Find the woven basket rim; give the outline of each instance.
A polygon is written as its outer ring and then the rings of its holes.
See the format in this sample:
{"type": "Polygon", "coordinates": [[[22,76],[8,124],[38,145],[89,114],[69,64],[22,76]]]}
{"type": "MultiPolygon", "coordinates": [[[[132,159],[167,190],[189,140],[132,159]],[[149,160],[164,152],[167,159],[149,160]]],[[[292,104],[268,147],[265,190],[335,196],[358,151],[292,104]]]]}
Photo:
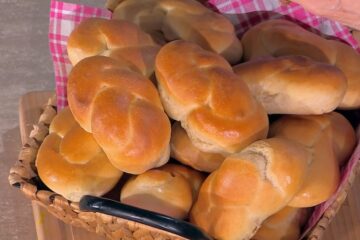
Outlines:
{"type": "Polygon", "coordinates": [[[20,189],[26,197],[42,206],[49,212],[59,219],[67,223],[77,227],[81,227],[91,232],[95,232],[109,239],[133,239],[142,238],[145,236],[149,236],[153,239],[160,235],[165,239],[178,239],[183,240],[184,238],[163,230],[151,227],[143,224],[122,219],[101,213],[93,212],[85,212],[80,210],[78,202],[73,202],[66,199],[61,195],[49,190],[40,190],[36,184],[36,178],[38,177],[36,173],[35,162],[38,149],[49,132],[49,127],[52,120],[57,115],[56,98],[54,94],[48,101],[44,107],[37,123],[33,127],[28,140],[22,147],[19,154],[18,159],[10,170],[10,173],[8,178],[10,185],[20,189]]]}
{"type": "MultiPolygon", "coordinates": [[[[39,190],[34,179],[37,178],[35,163],[37,151],[43,141],[49,132],[49,127],[52,120],[57,115],[56,98],[55,93],[47,102],[43,108],[39,120],[33,127],[28,140],[22,147],[17,160],[11,169],[8,180],[11,185],[19,189],[24,193],[26,197],[36,202],[47,209],[51,213],[64,222],[75,226],[84,228],[91,232],[95,232],[110,239],[117,239],[122,238],[124,234],[131,235],[136,239],[136,233],[144,229],[152,236],[157,235],[167,236],[167,239],[185,239],[171,233],[142,224],[100,213],[90,212],[84,212],[80,210],[79,203],[70,201],[66,199],[61,195],[49,190],[39,190]],[[118,229],[113,225],[113,229],[106,229],[102,224],[114,225],[118,224],[118,229]]],[[[317,223],[309,232],[306,237],[308,240],[319,240],[347,197],[356,176],[360,169],[360,161],[358,161],[355,168],[350,174],[349,180],[340,190],[340,194],[324,213],[321,218],[317,223]]]]}

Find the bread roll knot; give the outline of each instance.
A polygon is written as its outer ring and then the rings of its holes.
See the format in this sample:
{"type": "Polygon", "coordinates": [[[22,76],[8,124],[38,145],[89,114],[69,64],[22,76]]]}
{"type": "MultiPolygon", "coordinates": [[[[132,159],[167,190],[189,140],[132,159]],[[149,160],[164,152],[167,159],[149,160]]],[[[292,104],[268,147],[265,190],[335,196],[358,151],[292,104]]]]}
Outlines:
{"type": "Polygon", "coordinates": [[[82,128],[91,133],[109,158],[113,165],[119,169],[128,173],[139,174],[151,168],[165,164],[169,158],[170,122],[162,107],[158,93],[155,87],[148,79],[112,58],[101,56],[96,56],[83,59],[71,71],[68,82],[68,101],[75,118],[82,128]]]}
{"type": "Polygon", "coordinates": [[[343,72],[336,67],[332,65],[315,61],[307,57],[301,56],[284,56],[275,58],[265,58],[253,60],[240,64],[234,67],[235,73],[244,80],[254,96],[264,107],[269,114],[321,114],[330,112],[336,109],[342,101],[347,89],[347,80],[343,72]]]}
{"type": "Polygon", "coordinates": [[[339,167],[350,155],[356,143],[355,133],[349,122],[339,113],[333,112],[328,114],[318,115],[290,115],[284,116],[272,124],[270,128],[269,136],[274,137],[279,137],[300,143],[312,154],[312,160],[309,166],[308,172],[308,176],[302,187],[289,204],[289,206],[296,207],[311,207],[326,201],[337,189],[340,179],[340,172],[339,167]]]}
{"type": "Polygon", "coordinates": [[[244,82],[234,74],[228,62],[223,58],[192,43],[179,40],[169,43],[161,49],[156,58],[156,75],[158,82],[158,86],[163,105],[168,115],[172,118],[179,121],[187,132],[194,145],[204,151],[223,153],[233,153],[243,148],[252,142],[266,137],[268,126],[268,118],[263,108],[251,95],[249,90],[244,82]]]}
{"type": "Polygon", "coordinates": [[[192,204],[193,197],[191,184],[182,174],[173,174],[167,171],[158,169],[153,169],[139,175],[134,176],[127,181],[121,191],[121,202],[134,206],[167,215],[174,218],[183,219],[187,216],[192,204]]]}
{"type": "Polygon", "coordinates": [[[133,0],[127,0],[116,3],[112,2],[109,6],[113,12],[113,19],[122,19],[127,20],[136,24],[147,33],[151,34],[156,41],[162,44],[166,42],[181,39],[196,43],[206,49],[217,53],[221,55],[230,62],[233,63],[240,61],[242,54],[242,47],[240,42],[237,38],[234,27],[230,21],[223,16],[207,8],[197,1],[191,0],[147,0],[143,1],[133,0]]]}
{"type": "Polygon", "coordinates": [[[97,18],[90,18],[81,22],[73,31],[69,36],[67,48],[69,58],[72,65],[76,65],[78,62],[87,57],[98,55],[108,56],[115,59],[124,65],[129,67],[133,70],[138,72],[146,76],[150,76],[153,72],[155,57],[160,47],[156,45],[150,36],[142,31],[134,24],[126,21],[118,20],[109,20],[97,18]]]}
{"type": "Polygon", "coordinates": [[[274,57],[293,55],[299,55],[306,56],[316,61],[330,64],[339,68],[344,74],[347,80],[347,88],[344,96],[338,108],[347,109],[355,109],[360,107],[360,54],[350,46],[341,42],[333,40],[328,40],[311,32],[304,29],[297,24],[286,20],[277,19],[263,22],[255,26],[245,33],[242,39],[244,50],[244,56],[245,60],[255,59],[266,56],[276,56],[274,57]]]}
{"type": "Polygon", "coordinates": [[[287,205],[298,191],[304,182],[306,177],[308,164],[310,161],[311,156],[300,144],[279,138],[273,138],[258,141],[248,146],[239,153],[229,156],[217,170],[210,174],[201,187],[198,198],[191,211],[190,220],[203,229],[212,236],[217,239],[235,240],[245,240],[249,239],[253,236],[264,220],[287,205]]]}
{"type": "Polygon", "coordinates": [[[41,145],[38,152],[36,164],[39,175],[42,181],[52,190],[62,195],[69,200],[78,202],[82,196],[88,194],[98,196],[102,195],[109,191],[118,181],[122,175],[121,171],[114,167],[96,142],[92,135],[81,128],[74,119],[69,108],[65,108],[55,117],[50,126],[50,132],[41,145]]]}
{"type": "Polygon", "coordinates": [[[159,168],[150,170],[140,175],[131,177],[125,184],[121,191],[121,202],[138,207],[164,214],[176,218],[183,219],[187,217],[193,203],[197,197],[201,185],[205,177],[199,172],[181,165],[173,164],[167,164],[159,168]]]}

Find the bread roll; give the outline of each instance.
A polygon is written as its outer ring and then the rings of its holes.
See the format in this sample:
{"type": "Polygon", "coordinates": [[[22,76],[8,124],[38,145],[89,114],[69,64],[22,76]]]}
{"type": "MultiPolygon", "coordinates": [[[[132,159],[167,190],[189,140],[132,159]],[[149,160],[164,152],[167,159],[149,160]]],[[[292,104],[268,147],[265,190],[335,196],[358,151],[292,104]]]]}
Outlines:
{"type": "Polygon", "coordinates": [[[70,108],[75,118],[86,131],[93,133],[95,139],[107,155],[114,166],[123,171],[134,174],[140,174],[152,168],[161,166],[168,161],[170,152],[169,147],[171,126],[168,118],[163,109],[157,90],[151,82],[140,74],[133,71],[112,58],[101,56],[87,57],[75,65],[69,76],[67,88],[67,95],[70,108]]]}
{"type": "Polygon", "coordinates": [[[75,66],[78,62],[87,57],[98,55],[108,56],[115,59],[123,64],[140,73],[146,76],[150,76],[154,71],[154,65],[155,57],[160,48],[159,46],[155,44],[150,36],[142,31],[134,24],[126,21],[118,20],[109,20],[97,18],[88,18],[90,19],[83,20],[72,32],[69,37],[67,45],[67,50],[70,61],[75,66]]]}
{"type": "Polygon", "coordinates": [[[286,56],[277,58],[259,59],[243,63],[234,67],[234,71],[239,77],[245,81],[253,95],[264,107],[269,114],[321,114],[330,112],[338,107],[343,98],[347,88],[347,83],[346,78],[342,72],[338,68],[328,64],[316,62],[306,57],[300,56],[286,56]]]}
{"type": "Polygon", "coordinates": [[[197,171],[181,165],[177,164],[167,164],[157,169],[169,172],[172,174],[179,174],[183,176],[189,183],[191,185],[192,189],[193,200],[196,200],[200,188],[202,184],[205,179],[205,176],[201,173],[197,171]]]}
{"type": "Polygon", "coordinates": [[[317,35],[306,30],[294,23],[284,20],[270,20],[259,24],[252,28],[244,34],[242,41],[244,48],[244,56],[245,60],[255,59],[266,56],[271,56],[300,55],[312,58],[313,60],[331,64],[339,68],[345,75],[347,79],[347,83],[348,87],[344,97],[339,107],[345,109],[354,109],[360,107],[360,67],[360,54],[346,44],[332,40],[327,40],[317,35]]]}
{"type": "Polygon", "coordinates": [[[301,116],[297,115],[291,116],[285,116],[275,122],[271,125],[269,137],[280,137],[295,141],[301,144],[311,152],[313,157],[310,165],[309,172],[304,185],[289,204],[289,206],[296,207],[309,207],[314,206],[328,199],[337,189],[340,179],[339,164],[344,161],[344,158],[349,156],[355,144],[355,136],[351,126],[344,117],[337,113],[334,112],[322,115],[301,116]],[[344,132],[337,131],[344,128],[344,132]],[[339,143],[336,137],[339,136],[339,143]]]}
{"type": "Polygon", "coordinates": [[[100,196],[106,193],[114,187],[122,175],[122,172],[112,166],[105,154],[96,142],[91,134],[86,132],[77,124],[72,115],[69,108],[65,108],[57,114],[50,125],[49,134],[44,140],[39,149],[36,160],[36,165],[40,179],[45,183],[45,185],[55,192],[62,195],[67,199],[71,201],[78,202],[83,195],[89,195],[100,196]]]}
{"type": "Polygon", "coordinates": [[[130,205],[166,215],[174,218],[183,219],[187,216],[193,202],[193,188],[183,175],[179,174],[174,174],[165,170],[153,169],[137,176],[134,176],[126,182],[121,191],[121,202],[130,205]]]}
{"type": "Polygon", "coordinates": [[[200,3],[194,0],[144,0],[140,1],[136,0],[126,0],[120,2],[115,8],[113,3],[109,4],[113,10],[113,19],[122,19],[127,20],[136,24],[147,33],[151,34],[156,41],[163,44],[164,42],[180,39],[193,42],[208,50],[215,52],[221,55],[231,63],[236,63],[241,59],[242,53],[242,46],[235,33],[234,25],[225,17],[205,7],[200,3]]]}
{"type": "Polygon", "coordinates": [[[254,99],[245,83],[234,74],[230,65],[220,55],[207,51],[192,43],[179,40],[169,43],[162,48],[156,58],[156,75],[158,82],[158,86],[163,105],[168,115],[173,119],[180,121],[194,145],[203,151],[224,154],[236,152],[255,141],[266,137],[268,126],[268,118],[262,106],[254,99]]]}
{"type": "Polygon", "coordinates": [[[180,123],[177,122],[173,124],[172,128],[170,144],[171,150],[171,157],[172,157],[182,163],[200,171],[211,172],[218,168],[225,158],[223,155],[215,153],[204,152],[194,146],[187,134],[185,130],[182,128],[180,123]]]}
{"type": "Polygon", "coordinates": [[[277,138],[260,140],[250,145],[237,154],[233,154],[226,158],[222,165],[209,176],[202,185],[198,198],[191,211],[190,220],[216,239],[237,240],[241,240],[250,239],[255,233],[265,219],[277,212],[287,205],[303,184],[305,180],[308,166],[311,156],[301,145],[288,140],[277,138]]]}
{"type": "Polygon", "coordinates": [[[253,240],[298,240],[300,237],[301,226],[305,223],[308,213],[307,215],[308,210],[299,208],[286,207],[281,210],[268,218],[263,222],[260,228],[252,239],[253,240]]]}

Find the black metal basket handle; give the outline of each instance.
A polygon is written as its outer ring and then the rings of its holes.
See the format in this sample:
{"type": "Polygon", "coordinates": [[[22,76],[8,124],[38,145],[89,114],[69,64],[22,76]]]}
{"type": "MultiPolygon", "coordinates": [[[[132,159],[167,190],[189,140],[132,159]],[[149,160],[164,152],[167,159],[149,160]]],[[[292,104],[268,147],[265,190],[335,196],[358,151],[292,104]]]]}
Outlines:
{"type": "Polygon", "coordinates": [[[188,239],[195,240],[211,240],[213,239],[195,226],[185,221],[184,221],[169,217],[165,215],[146,210],[131,206],[112,200],[104,198],[85,195],[80,201],[80,209],[83,211],[89,211],[98,212],[136,222],[160,229],[177,235],[188,239]]]}

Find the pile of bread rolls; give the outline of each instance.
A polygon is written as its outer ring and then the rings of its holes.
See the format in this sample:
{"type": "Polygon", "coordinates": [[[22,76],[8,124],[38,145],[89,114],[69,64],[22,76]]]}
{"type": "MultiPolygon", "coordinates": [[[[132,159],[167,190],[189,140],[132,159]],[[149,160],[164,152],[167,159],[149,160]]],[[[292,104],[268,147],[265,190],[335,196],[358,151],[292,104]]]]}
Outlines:
{"type": "Polygon", "coordinates": [[[349,121],[334,109],[360,109],[360,55],[344,43],[325,39],[305,30],[294,23],[283,20],[270,20],[257,25],[244,34],[241,40],[237,38],[234,28],[226,18],[209,10],[196,0],[114,0],[107,5],[113,12],[113,20],[92,18],[81,22],[69,36],[67,51],[73,67],[68,79],[67,92],[69,107],[59,112],[50,126],[50,133],[40,147],[36,163],[40,178],[49,188],[70,200],[77,201],[85,194],[101,196],[110,190],[123,175],[131,175],[122,187],[119,200],[124,203],[181,219],[187,219],[216,239],[235,240],[244,239],[295,239],[299,237],[301,225],[306,221],[307,209],[325,201],[336,191],[340,180],[340,167],[349,157],[356,143],[355,133],[349,121]],[[283,114],[270,124],[268,114],[283,114]]]}

